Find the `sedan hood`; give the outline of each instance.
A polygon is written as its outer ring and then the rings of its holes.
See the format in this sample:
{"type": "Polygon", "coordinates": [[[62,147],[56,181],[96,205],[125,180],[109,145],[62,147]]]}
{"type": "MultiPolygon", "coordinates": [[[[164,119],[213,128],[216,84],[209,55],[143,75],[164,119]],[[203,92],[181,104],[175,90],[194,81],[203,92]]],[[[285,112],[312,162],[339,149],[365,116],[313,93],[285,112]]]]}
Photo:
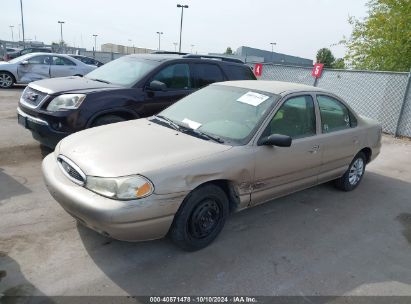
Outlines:
{"type": "Polygon", "coordinates": [[[138,174],[143,175],[147,172],[186,162],[228,150],[232,147],[210,141],[197,138],[157,124],[146,119],[139,119],[85,130],[74,134],[62,140],[54,153],[66,156],[81,168],[86,175],[106,177],[114,177],[138,174]]]}
{"type": "Polygon", "coordinates": [[[96,91],[108,89],[119,88],[124,88],[117,85],[112,84],[108,84],[101,82],[92,80],[87,78],[76,76],[70,76],[68,77],[62,77],[58,78],[46,79],[41,80],[30,83],[30,87],[48,94],[51,95],[59,93],[75,92],[77,93],[85,91],[96,91]]]}

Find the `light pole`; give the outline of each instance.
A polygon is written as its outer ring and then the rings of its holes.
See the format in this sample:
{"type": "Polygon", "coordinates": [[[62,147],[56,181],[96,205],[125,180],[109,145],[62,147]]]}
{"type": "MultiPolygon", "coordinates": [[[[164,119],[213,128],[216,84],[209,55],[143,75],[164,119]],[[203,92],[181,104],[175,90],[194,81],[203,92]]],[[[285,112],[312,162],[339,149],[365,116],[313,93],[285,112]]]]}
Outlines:
{"type": "Polygon", "coordinates": [[[176,52],[177,51],[177,47],[178,43],[177,42],[173,42],[174,46],[174,51],[176,52]]]}
{"type": "Polygon", "coordinates": [[[14,42],[14,37],[13,30],[14,26],[12,25],[9,26],[11,30],[12,41],[14,42]]]}
{"type": "Polygon", "coordinates": [[[23,39],[23,47],[25,47],[25,38],[24,25],[23,10],[22,0],[20,0],[21,16],[22,33],[23,39]]]}
{"type": "Polygon", "coordinates": [[[61,36],[61,42],[60,40],[61,51],[63,48],[63,34],[62,27],[65,22],[63,21],[58,21],[58,22],[60,25],[61,34],[60,32],[61,36]]]}
{"type": "Polygon", "coordinates": [[[162,50],[161,49],[161,35],[163,35],[163,32],[156,32],[158,35],[158,51],[162,50]]]}
{"type": "Polygon", "coordinates": [[[180,32],[180,37],[179,48],[179,52],[181,52],[181,48],[182,32],[183,18],[183,14],[184,8],[190,8],[188,7],[190,6],[186,5],[177,4],[177,7],[180,8],[181,8],[181,15],[180,32]]]}
{"type": "Polygon", "coordinates": [[[272,51],[271,54],[271,60],[273,63],[273,47],[277,44],[274,42],[269,43],[271,44],[272,51]]]}
{"type": "Polygon", "coordinates": [[[196,45],[192,44],[191,44],[191,53],[193,53],[193,47],[196,45]]]}
{"type": "Polygon", "coordinates": [[[94,37],[94,51],[97,51],[96,44],[96,37],[99,35],[96,34],[91,35],[94,37]]]}

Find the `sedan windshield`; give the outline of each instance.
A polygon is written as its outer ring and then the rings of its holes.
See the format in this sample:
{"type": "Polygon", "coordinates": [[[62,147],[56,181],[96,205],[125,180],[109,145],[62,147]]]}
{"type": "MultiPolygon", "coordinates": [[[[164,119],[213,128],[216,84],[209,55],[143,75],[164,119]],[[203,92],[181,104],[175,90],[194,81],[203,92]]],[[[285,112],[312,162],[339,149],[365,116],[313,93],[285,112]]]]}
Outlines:
{"type": "Polygon", "coordinates": [[[31,54],[28,54],[20,56],[8,61],[10,63],[15,64],[13,63],[18,63],[22,61],[27,60],[33,56],[33,54],[29,53],[31,54]]]}
{"type": "Polygon", "coordinates": [[[87,74],[85,77],[91,79],[123,86],[130,87],[138,81],[157,65],[159,64],[158,62],[151,60],[126,56],[110,62],[102,66],[87,74]]]}
{"type": "Polygon", "coordinates": [[[160,113],[158,117],[172,122],[176,125],[196,131],[190,133],[208,135],[209,139],[217,139],[221,142],[230,142],[236,144],[244,144],[248,142],[250,138],[257,129],[263,119],[281,96],[254,90],[242,88],[218,85],[211,85],[184,98],[160,113]]]}

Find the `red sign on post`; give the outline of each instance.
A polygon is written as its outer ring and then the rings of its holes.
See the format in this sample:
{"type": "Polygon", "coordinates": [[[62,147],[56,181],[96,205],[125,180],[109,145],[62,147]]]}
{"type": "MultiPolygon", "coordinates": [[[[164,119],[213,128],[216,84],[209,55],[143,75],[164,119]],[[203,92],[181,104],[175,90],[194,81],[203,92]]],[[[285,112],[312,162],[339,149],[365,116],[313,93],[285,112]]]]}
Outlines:
{"type": "Polygon", "coordinates": [[[262,74],[262,65],[261,63],[257,63],[256,65],[255,63],[254,72],[254,73],[256,77],[260,77],[262,74]]]}
{"type": "Polygon", "coordinates": [[[312,72],[312,76],[316,78],[322,77],[321,76],[324,64],[318,63],[316,63],[313,68],[312,72]]]}

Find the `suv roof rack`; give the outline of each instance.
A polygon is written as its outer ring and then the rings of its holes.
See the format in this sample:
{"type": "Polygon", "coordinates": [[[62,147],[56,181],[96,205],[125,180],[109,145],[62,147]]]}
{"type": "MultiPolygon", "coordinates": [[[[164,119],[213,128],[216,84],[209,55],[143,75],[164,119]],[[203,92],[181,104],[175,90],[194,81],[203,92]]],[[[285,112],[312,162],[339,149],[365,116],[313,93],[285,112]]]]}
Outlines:
{"type": "Polygon", "coordinates": [[[236,58],[231,58],[222,56],[208,55],[200,55],[192,54],[188,54],[182,57],[187,58],[199,58],[199,59],[203,58],[208,59],[212,59],[224,61],[236,63],[245,63],[241,60],[236,58]]]}
{"type": "Polygon", "coordinates": [[[179,52],[167,51],[154,51],[150,53],[153,54],[168,54],[183,55],[187,55],[188,53],[179,52]]]}

